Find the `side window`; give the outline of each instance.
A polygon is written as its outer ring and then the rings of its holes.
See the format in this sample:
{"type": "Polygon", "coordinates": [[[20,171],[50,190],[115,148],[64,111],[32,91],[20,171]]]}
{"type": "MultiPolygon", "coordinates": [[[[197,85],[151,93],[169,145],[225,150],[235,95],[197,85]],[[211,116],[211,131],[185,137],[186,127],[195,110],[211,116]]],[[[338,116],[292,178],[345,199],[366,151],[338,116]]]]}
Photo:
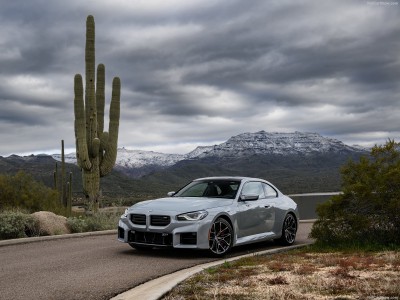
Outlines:
{"type": "Polygon", "coordinates": [[[265,192],[266,197],[270,198],[277,197],[278,195],[277,191],[274,188],[267,184],[263,184],[265,192]]]}
{"type": "Polygon", "coordinates": [[[261,183],[259,182],[247,182],[244,186],[242,190],[241,194],[246,195],[259,195],[259,198],[265,198],[265,194],[261,183]]]}

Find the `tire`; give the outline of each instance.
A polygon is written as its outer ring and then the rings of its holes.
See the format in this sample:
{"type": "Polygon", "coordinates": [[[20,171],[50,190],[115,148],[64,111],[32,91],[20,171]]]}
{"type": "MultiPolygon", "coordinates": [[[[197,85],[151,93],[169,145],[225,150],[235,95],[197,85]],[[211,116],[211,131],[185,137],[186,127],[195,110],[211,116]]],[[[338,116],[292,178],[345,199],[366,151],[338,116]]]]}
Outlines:
{"type": "Polygon", "coordinates": [[[282,245],[288,246],[293,244],[295,240],[297,231],[297,221],[294,215],[292,214],[287,214],[284,220],[282,228],[282,235],[280,239],[279,238],[279,243],[282,245]]]}
{"type": "Polygon", "coordinates": [[[232,246],[233,242],[233,231],[232,227],[228,221],[222,218],[219,218],[213,222],[209,231],[209,254],[215,257],[221,257],[228,253],[232,246]]]}

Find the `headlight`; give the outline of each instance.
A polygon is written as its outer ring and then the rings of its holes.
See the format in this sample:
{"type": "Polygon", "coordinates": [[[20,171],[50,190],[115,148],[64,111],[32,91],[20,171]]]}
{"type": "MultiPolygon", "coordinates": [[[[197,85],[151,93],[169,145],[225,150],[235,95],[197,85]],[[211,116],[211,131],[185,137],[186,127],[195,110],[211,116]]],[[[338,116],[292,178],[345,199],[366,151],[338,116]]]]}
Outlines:
{"type": "Polygon", "coordinates": [[[125,209],[125,211],[123,215],[121,215],[121,218],[127,218],[128,213],[128,209],[129,208],[125,209]]]}
{"type": "Polygon", "coordinates": [[[208,214],[208,212],[203,210],[200,211],[190,212],[182,214],[176,216],[176,219],[180,221],[196,221],[204,219],[208,214]]]}

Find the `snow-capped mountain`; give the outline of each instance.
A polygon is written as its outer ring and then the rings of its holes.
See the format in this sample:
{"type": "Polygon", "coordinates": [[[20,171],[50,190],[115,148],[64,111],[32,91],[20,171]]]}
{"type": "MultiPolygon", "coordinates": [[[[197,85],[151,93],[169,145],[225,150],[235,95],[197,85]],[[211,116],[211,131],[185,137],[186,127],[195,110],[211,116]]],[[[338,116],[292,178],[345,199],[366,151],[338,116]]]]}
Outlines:
{"type": "Polygon", "coordinates": [[[273,154],[284,155],[314,154],[348,152],[362,152],[366,150],[362,148],[349,146],[338,140],[324,137],[316,133],[304,133],[300,132],[288,133],[283,133],[259,131],[255,133],[245,133],[232,137],[227,141],[221,144],[209,147],[198,148],[190,153],[196,153],[195,158],[216,157],[238,157],[257,154],[262,155],[273,154]]]}
{"type": "Polygon", "coordinates": [[[136,150],[130,150],[123,148],[119,148],[117,154],[117,158],[116,165],[123,167],[129,167],[127,168],[138,167],[144,167],[150,165],[157,165],[161,166],[166,167],[170,166],[181,160],[185,159],[185,155],[175,154],[168,154],[150,151],[136,150]]]}
{"type": "Polygon", "coordinates": [[[185,159],[194,159],[206,156],[208,153],[212,152],[216,145],[214,146],[199,146],[192,151],[188,153],[185,155],[185,159]]]}
{"type": "MultiPolygon", "coordinates": [[[[123,148],[119,148],[117,151],[117,157],[115,165],[115,169],[121,171],[127,175],[135,177],[140,177],[147,174],[157,170],[163,169],[173,165],[177,162],[185,159],[185,155],[177,154],[168,154],[150,151],[136,150],[130,150],[123,148]]],[[[70,153],[65,155],[65,162],[70,163],[77,164],[76,153],[70,153]]],[[[56,160],[61,161],[61,154],[53,154],[52,157],[56,160]]]]}
{"type": "Polygon", "coordinates": [[[136,150],[130,150],[123,148],[119,148],[117,153],[117,157],[115,169],[120,171],[125,174],[134,177],[140,177],[159,170],[167,168],[184,159],[184,155],[176,154],[168,154],[150,151],[136,150]]]}
{"type": "MultiPolygon", "coordinates": [[[[64,157],[66,163],[76,164],[76,154],[75,152],[73,153],[65,154],[64,157]]],[[[62,161],[61,154],[52,154],[53,159],[57,160],[58,161],[62,161]]]]}
{"type": "MultiPolygon", "coordinates": [[[[131,168],[138,168],[150,165],[158,165],[166,167],[170,166],[183,159],[185,159],[185,155],[175,154],[169,154],[161,153],[150,151],[134,150],[130,150],[123,148],[119,148],[117,151],[117,155],[116,166],[131,168]]],[[[71,163],[76,164],[76,153],[65,154],[65,163],[71,163]]],[[[52,156],[56,161],[61,161],[61,154],[53,154],[52,156]]]]}
{"type": "MultiPolygon", "coordinates": [[[[119,170],[126,174],[136,177],[142,176],[158,170],[167,168],[174,165],[178,162],[184,160],[193,160],[207,158],[223,158],[242,157],[250,155],[305,155],[335,153],[359,153],[367,151],[362,148],[349,146],[338,140],[324,137],[316,133],[304,133],[300,132],[288,133],[283,133],[259,131],[255,133],[244,133],[232,137],[225,142],[218,145],[208,146],[200,146],[185,155],[160,153],[151,151],[135,150],[130,150],[123,148],[118,149],[116,164],[115,169],[119,170]]],[[[76,157],[75,152],[65,155],[66,162],[71,163],[76,163],[76,157]]],[[[53,158],[61,162],[61,154],[54,154],[53,158]]]]}

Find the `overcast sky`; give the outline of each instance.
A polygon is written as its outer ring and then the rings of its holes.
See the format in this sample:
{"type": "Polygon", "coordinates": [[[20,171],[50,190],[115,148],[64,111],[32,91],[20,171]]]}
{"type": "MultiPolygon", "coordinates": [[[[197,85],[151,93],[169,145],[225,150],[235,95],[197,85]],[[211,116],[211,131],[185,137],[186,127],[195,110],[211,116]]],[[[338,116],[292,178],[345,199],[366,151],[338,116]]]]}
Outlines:
{"type": "Polygon", "coordinates": [[[119,75],[122,84],[119,147],[174,153],[186,153],[201,145],[220,143],[237,134],[263,130],[271,132],[316,132],[348,143],[367,146],[384,143],[388,138],[400,139],[400,1],[333,0],[329,1],[207,0],[72,0],[65,1],[44,0],[0,0],[0,155],[60,152],[60,140],[64,138],[67,151],[74,151],[73,77],[77,73],[84,73],[84,56],[86,16],[94,15],[96,26],[96,64],[104,63],[106,67],[106,108],[109,108],[112,78],[119,75]]]}

